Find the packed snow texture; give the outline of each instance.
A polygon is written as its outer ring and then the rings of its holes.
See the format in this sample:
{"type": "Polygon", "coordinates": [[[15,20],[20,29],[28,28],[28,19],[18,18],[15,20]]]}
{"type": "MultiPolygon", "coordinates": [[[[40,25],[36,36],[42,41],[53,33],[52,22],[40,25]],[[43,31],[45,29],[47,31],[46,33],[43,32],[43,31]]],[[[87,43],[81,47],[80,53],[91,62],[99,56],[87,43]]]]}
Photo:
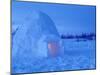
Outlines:
{"type": "Polygon", "coordinates": [[[12,25],[12,73],[24,73],[39,72],[58,71],[71,70],[88,69],[95,69],[95,40],[80,41],[78,42],[74,39],[61,39],[61,38],[54,23],[50,17],[46,14],[40,11],[27,11],[27,15],[26,16],[24,12],[21,16],[18,16],[23,19],[15,21],[13,17],[14,24],[13,22],[12,25]],[[60,46],[58,51],[59,55],[55,57],[53,57],[49,55],[47,46],[50,41],[57,42],[59,45],[60,46]],[[33,14],[33,16],[30,16],[30,14],[33,14]]]}

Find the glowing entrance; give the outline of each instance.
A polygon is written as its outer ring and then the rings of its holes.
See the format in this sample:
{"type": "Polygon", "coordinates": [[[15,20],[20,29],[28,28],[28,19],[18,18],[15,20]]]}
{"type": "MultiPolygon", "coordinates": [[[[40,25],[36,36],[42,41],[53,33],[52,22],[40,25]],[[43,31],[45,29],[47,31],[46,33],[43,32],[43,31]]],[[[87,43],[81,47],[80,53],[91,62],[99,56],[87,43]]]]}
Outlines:
{"type": "Polygon", "coordinates": [[[48,52],[50,56],[54,57],[58,55],[59,51],[58,52],[59,48],[59,43],[58,42],[54,42],[52,41],[48,43],[48,52]]]}

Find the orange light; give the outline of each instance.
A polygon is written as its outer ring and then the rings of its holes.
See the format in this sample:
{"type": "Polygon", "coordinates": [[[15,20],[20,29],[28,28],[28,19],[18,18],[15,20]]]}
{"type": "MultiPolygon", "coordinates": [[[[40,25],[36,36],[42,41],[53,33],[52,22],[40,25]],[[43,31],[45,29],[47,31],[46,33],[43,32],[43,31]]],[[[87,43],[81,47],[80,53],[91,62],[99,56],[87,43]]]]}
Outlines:
{"type": "Polygon", "coordinates": [[[50,42],[49,44],[48,42],[48,46],[49,52],[52,56],[56,56],[58,52],[59,47],[58,43],[54,42],[50,42]]]}

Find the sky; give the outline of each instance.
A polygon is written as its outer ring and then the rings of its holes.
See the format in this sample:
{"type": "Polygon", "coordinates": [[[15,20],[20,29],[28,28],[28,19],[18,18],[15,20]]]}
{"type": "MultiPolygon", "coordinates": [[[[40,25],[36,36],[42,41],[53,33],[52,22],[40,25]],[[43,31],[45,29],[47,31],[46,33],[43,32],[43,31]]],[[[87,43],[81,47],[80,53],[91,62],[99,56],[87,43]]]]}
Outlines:
{"type": "MultiPolygon", "coordinates": [[[[65,4],[57,4],[43,3],[27,2],[16,2],[16,1],[12,3],[12,18],[16,20],[18,19],[22,19],[17,16],[14,16],[19,13],[20,15],[26,13],[27,13],[28,10],[37,10],[41,11],[45,13],[54,21],[55,25],[56,26],[59,33],[62,34],[74,34],[89,33],[95,33],[96,21],[96,7],[94,6],[85,5],[81,5],[65,4]],[[20,11],[21,9],[26,10],[24,11],[20,11]]],[[[35,14],[30,14],[33,15],[35,14]]]]}

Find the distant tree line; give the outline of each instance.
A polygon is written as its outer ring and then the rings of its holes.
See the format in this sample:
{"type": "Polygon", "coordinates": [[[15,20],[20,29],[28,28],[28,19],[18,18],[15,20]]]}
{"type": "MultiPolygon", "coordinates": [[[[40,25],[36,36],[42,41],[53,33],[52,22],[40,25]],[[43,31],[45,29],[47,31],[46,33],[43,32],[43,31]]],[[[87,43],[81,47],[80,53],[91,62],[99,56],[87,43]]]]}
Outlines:
{"type": "Polygon", "coordinates": [[[61,38],[64,39],[83,39],[90,40],[94,40],[96,38],[96,34],[94,33],[83,33],[81,34],[75,35],[69,34],[71,35],[61,35],[61,38]]]}

